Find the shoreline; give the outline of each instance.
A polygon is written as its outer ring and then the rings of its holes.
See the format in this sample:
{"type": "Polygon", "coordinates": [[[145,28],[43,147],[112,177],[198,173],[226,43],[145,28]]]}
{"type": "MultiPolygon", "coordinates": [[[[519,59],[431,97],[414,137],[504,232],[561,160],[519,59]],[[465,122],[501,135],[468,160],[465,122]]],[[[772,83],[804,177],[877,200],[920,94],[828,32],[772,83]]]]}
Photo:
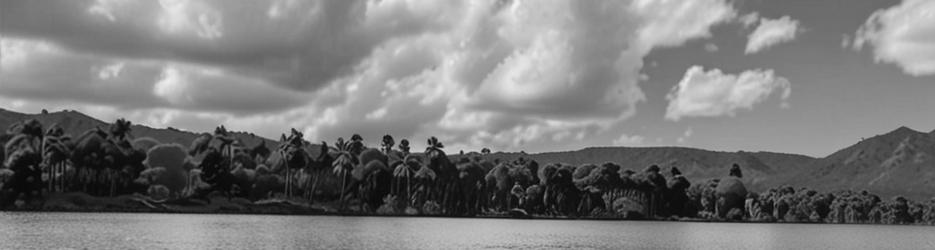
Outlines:
{"type": "Polygon", "coordinates": [[[387,214],[344,213],[320,211],[310,211],[290,212],[261,210],[249,211],[234,211],[230,210],[208,211],[186,211],[170,210],[138,209],[72,209],[49,208],[45,209],[0,209],[0,213],[113,213],[136,214],[182,214],[205,215],[262,215],[285,216],[321,216],[344,217],[367,217],[390,218],[439,218],[462,219],[501,219],[524,220],[550,220],[571,221],[575,220],[586,221],[622,221],[645,222],[688,223],[716,223],[739,224],[778,224],[801,225],[805,224],[812,225],[849,225],[872,226],[932,226],[923,224],[893,224],[871,223],[837,223],[815,222],[791,222],[779,221],[775,222],[753,221],[733,221],[713,220],[696,218],[672,219],[635,219],[604,217],[566,217],[534,216],[521,218],[507,215],[489,215],[467,216],[443,215],[421,215],[387,214]]]}

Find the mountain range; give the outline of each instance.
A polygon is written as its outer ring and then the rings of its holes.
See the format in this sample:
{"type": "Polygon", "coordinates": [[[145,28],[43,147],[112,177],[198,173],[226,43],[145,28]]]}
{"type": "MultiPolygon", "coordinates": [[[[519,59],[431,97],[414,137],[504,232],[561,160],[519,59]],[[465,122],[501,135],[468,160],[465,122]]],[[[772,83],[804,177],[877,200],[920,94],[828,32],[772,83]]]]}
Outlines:
{"type": "MultiPolygon", "coordinates": [[[[853,145],[821,158],[802,155],[771,152],[724,152],[682,147],[592,147],[574,151],[528,154],[520,152],[500,152],[484,155],[485,158],[511,161],[521,157],[542,163],[557,162],[572,164],[615,162],[625,168],[640,171],[653,164],[658,165],[667,173],[672,166],[678,167],[685,176],[696,183],[701,183],[706,179],[726,176],[731,165],[735,163],[742,167],[746,184],[755,192],[782,185],[813,188],[822,191],[831,191],[843,189],[858,190],[867,190],[883,197],[902,196],[915,199],[928,199],[935,196],[935,131],[927,133],[901,127],[891,132],[864,139],[853,145]]],[[[58,124],[69,134],[76,135],[98,126],[106,127],[107,123],[73,110],[27,114],[0,109],[0,128],[5,128],[15,122],[28,119],[36,119],[45,125],[58,124]]],[[[163,143],[177,143],[187,146],[199,133],[171,128],[156,128],[135,124],[132,128],[132,134],[136,137],[151,137],[163,143]]],[[[246,132],[233,132],[234,136],[250,147],[264,141],[271,147],[278,145],[277,141],[246,132]]],[[[449,151],[449,155],[459,155],[449,151]]]]}

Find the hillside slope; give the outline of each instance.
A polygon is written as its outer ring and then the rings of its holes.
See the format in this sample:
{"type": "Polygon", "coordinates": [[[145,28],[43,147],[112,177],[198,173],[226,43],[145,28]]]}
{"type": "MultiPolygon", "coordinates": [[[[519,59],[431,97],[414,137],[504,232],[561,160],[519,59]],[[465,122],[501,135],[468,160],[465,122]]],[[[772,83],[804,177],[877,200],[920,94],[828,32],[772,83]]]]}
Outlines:
{"type": "Polygon", "coordinates": [[[905,127],[901,127],[891,132],[866,139],[854,145],[838,151],[826,157],[816,161],[797,177],[792,179],[796,184],[811,186],[822,190],[841,189],[867,190],[885,196],[901,195],[914,198],[930,198],[935,192],[935,133],[923,133],[905,127]]]}
{"type": "MultiPolygon", "coordinates": [[[[105,122],[76,111],[70,110],[40,114],[27,114],[10,111],[0,108],[0,128],[4,131],[12,124],[16,122],[28,119],[36,119],[46,127],[56,124],[64,129],[66,133],[77,136],[90,129],[97,127],[106,128],[110,123],[105,122]]],[[[146,126],[137,124],[133,124],[131,133],[133,137],[137,138],[144,137],[151,137],[163,143],[178,143],[184,146],[189,146],[192,140],[198,136],[198,133],[180,130],[172,128],[153,128],[146,126]]],[[[244,132],[232,132],[235,137],[239,139],[248,146],[253,146],[259,144],[261,140],[265,140],[268,147],[275,147],[279,142],[267,138],[244,132]]]]}
{"type": "Polygon", "coordinates": [[[753,190],[762,190],[778,183],[784,183],[786,179],[793,176],[817,159],[808,156],[800,155],[765,152],[721,152],[690,148],[672,147],[651,147],[641,148],[619,147],[594,147],[576,151],[543,153],[537,154],[503,153],[496,153],[485,156],[491,159],[498,158],[511,161],[520,157],[536,160],[541,163],[548,162],[559,162],[578,165],[588,163],[600,164],[604,162],[613,162],[631,170],[640,171],[653,164],[659,165],[667,174],[671,166],[677,166],[686,177],[697,182],[711,178],[721,178],[727,175],[732,164],[739,164],[744,170],[744,177],[753,190]]]}

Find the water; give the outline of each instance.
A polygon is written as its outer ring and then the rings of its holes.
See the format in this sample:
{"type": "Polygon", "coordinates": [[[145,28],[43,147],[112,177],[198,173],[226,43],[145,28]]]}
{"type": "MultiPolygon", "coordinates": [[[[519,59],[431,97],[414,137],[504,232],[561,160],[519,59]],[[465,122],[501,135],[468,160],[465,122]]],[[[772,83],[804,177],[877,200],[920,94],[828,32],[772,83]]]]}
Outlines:
{"type": "Polygon", "coordinates": [[[700,223],[613,221],[411,218],[308,216],[165,214],[0,212],[0,249],[278,249],[532,249],[549,248],[572,249],[935,249],[935,227],[913,226],[766,224],[700,223]]]}

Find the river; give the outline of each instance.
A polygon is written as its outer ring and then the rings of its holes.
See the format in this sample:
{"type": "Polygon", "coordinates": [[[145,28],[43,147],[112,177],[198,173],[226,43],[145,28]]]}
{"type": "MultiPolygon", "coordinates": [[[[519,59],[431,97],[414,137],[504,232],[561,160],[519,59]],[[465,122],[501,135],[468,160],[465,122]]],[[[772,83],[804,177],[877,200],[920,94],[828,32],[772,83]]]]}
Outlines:
{"type": "Polygon", "coordinates": [[[711,223],[628,221],[548,220],[370,217],[180,214],[112,213],[62,213],[0,212],[0,249],[935,249],[935,227],[923,226],[711,223]]]}

